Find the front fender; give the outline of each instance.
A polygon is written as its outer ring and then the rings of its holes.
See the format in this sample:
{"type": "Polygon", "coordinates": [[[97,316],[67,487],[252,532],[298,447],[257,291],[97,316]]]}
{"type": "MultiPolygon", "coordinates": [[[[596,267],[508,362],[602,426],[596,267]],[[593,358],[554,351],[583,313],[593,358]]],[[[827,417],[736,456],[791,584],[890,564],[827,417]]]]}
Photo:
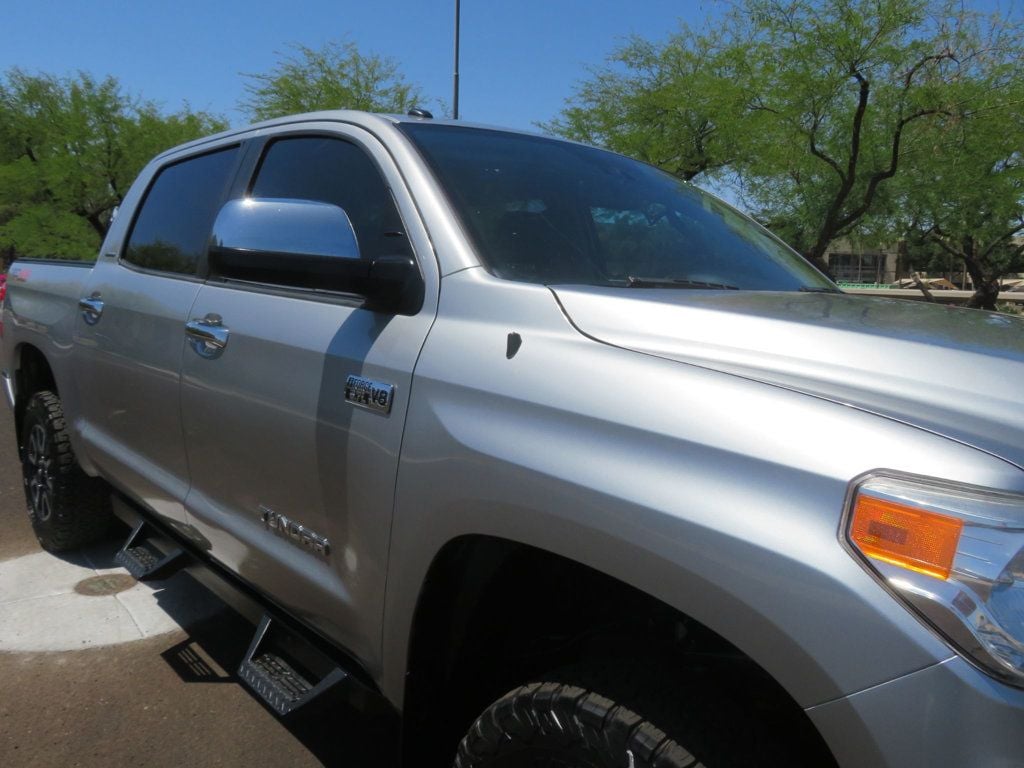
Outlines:
{"type": "Polygon", "coordinates": [[[785,389],[597,343],[573,331],[544,287],[510,284],[470,272],[444,279],[442,312],[429,337],[416,372],[399,474],[385,615],[382,690],[401,707],[410,630],[418,596],[433,559],[446,543],[464,535],[485,535],[527,544],[587,565],[647,593],[709,627],[751,656],[805,708],[852,693],[951,657],[951,650],[899,605],[840,547],[838,530],[849,481],[870,469],[885,468],[1006,489],[1022,488],[1021,472],[1010,464],[944,438],[881,417],[785,389]],[[523,344],[515,356],[507,356],[506,334],[518,331],[523,344]]]}

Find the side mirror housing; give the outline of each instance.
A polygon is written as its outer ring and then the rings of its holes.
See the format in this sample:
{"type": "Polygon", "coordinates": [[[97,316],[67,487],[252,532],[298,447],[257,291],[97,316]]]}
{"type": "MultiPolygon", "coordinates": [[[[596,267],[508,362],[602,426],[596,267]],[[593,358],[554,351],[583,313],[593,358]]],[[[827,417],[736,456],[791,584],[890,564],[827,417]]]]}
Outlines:
{"type": "Polygon", "coordinates": [[[209,252],[209,275],[211,279],[240,281],[308,290],[353,294],[365,298],[369,309],[405,314],[415,314],[423,304],[423,283],[414,260],[407,256],[387,256],[372,260],[361,259],[356,233],[345,211],[336,205],[314,201],[282,199],[241,199],[228,201],[220,211],[214,224],[209,252]]]}

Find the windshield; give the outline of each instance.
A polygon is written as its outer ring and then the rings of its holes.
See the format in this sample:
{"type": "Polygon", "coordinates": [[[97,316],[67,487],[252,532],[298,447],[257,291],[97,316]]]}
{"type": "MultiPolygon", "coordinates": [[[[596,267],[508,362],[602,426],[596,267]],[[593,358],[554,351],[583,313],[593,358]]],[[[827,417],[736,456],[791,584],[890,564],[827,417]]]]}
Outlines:
{"type": "Polygon", "coordinates": [[[501,278],[536,283],[791,291],[835,289],[817,270],[759,226],[716,199],[655,168],[606,151],[555,140],[506,132],[421,123],[402,123],[401,128],[411,138],[438,177],[488,269],[501,278]]]}

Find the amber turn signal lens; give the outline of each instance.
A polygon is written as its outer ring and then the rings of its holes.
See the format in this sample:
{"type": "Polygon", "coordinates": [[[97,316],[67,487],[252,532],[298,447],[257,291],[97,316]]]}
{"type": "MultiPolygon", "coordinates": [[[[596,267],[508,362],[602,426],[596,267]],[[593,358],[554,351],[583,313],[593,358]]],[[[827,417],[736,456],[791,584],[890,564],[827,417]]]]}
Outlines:
{"type": "Polygon", "coordinates": [[[865,555],[915,571],[942,579],[949,578],[964,523],[960,519],[861,494],[856,500],[850,526],[850,541],[865,555]]]}

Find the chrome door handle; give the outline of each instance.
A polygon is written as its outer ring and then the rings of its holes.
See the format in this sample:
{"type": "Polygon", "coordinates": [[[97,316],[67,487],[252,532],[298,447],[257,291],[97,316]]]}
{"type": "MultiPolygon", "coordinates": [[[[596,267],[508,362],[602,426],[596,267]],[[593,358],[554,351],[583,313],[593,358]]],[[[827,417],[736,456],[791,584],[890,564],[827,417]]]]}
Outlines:
{"type": "Polygon", "coordinates": [[[91,296],[81,298],[78,303],[84,321],[90,325],[94,325],[100,320],[104,307],[104,303],[100,297],[100,293],[94,292],[91,296]]]}
{"type": "Polygon", "coordinates": [[[212,359],[220,356],[228,342],[230,331],[223,326],[221,316],[209,313],[206,317],[189,321],[186,325],[186,333],[193,350],[202,357],[212,359]]]}

